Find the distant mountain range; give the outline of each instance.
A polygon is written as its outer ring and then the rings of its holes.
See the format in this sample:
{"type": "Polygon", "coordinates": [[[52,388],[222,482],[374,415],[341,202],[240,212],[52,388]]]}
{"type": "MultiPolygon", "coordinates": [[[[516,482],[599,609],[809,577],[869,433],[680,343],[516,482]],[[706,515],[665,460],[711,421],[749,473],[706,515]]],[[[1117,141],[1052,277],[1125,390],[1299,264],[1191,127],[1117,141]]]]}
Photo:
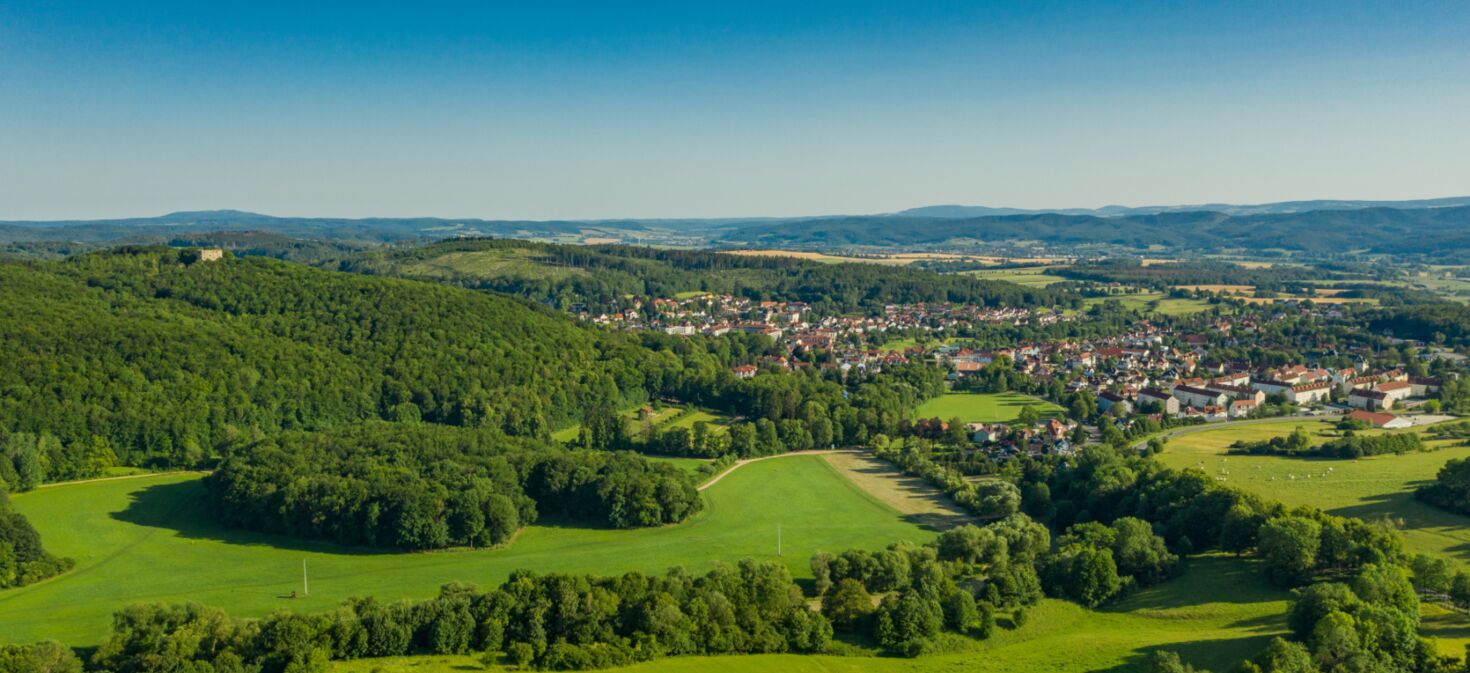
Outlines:
{"type": "Polygon", "coordinates": [[[1103,217],[1206,211],[1238,216],[1250,215],[1297,213],[1324,210],[1352,210],[1374,208],[1412,209],[1463,206],[1470,206],[1470,196],[1394,201],[1343,200],[1312,200],[1279,202],[1253,205],[1215,204],[1134,207],[1113,205],[1098,208],[1025,209],[979,206],[945,205],[926,206],[899,211],[895,216],[950,218],[971,218],[976,217],[1050,213],[1070,215],[1089,215],[1103,217]]]}
{"type": "Polygon", "coordinates": [[[469,237],[492,237],[583,242],[608,241],[728,247],[935,247],[1031,240],[1058,245],[1108,245],[1142,249],[1157,246],[1186,250],[1234,248],[1277,248],[1325,253],[1361,250],[1405,254],[1470,251],[1470,196],[1406,201],[1297,201],[1250,205],[1223,204],[1042,210],[950,205],[927,206],[888,214],[803,217],[567,220],[490,220],[471,218],[329,218],[279,217],[234,210],[189,211],[143,218],[49,221],[0,221],[0,243],[81,243],[94,245],[182,240],[204,242],[203,234],[253,232],[306,241],[321,241],[350,246],[469,237]]]}
{"type": "Polygon", "coordinates": [[[1102,245],[1144,250],[1158,246],[1176,250],[1279,249],[1328,254],[1362,251],[1398,254],[1461,255],[1470,248],[1470,206],[1451,207],[1395,208],[1374,207],[1356,209],[1234,215],[1206,210],[1113,216],[1042,213],[970,217],[870,216],[811,219],[798,226],[758,225],[725,232],[715,243],[729,247],[822,249],[853,247],[960,247],[969,244],[1031,241],[1063,246],[1102,245]]]}

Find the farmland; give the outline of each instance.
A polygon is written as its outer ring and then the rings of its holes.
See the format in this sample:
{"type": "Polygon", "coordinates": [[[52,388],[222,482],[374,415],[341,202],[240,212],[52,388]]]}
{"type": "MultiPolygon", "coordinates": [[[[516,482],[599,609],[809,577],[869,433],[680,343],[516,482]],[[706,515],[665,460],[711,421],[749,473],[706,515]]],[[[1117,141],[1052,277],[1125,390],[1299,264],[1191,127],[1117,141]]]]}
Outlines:
{"type": "Polygon", "coordinates": [[[716,561],[775,560],[776,525],[783,527],[784,561],[796,577],[810,577],[808,559],[812,553],[857,547],[880,548],[897,539],[924,541],[934,536],[843,478],[819,456],[800,456],[757,462],[739,469],[705,491],[706,509],[683,524],[648,529],[618,530],[575,527],[548,521],[523,529],[508,549],[456,550],[427,553],[384,553],[220,528],[202,512],[202,487],[197,474],[177,474],[56,486],[17,496],[14,504],[34,522],[54,552],[77,559],[77,569],[56,579],[0,594],[0,642],[21,642],[52,638],[80,646],[95,644],[105,632],[113,610],[140,601],[193,601],[219,606],[243,616],[261,616],[277,609],[325,611],[351,596],[373,595],[385,599],[430,597],[441,584],[458,580],[492,586],[517,567],[547,572],[660,572],[675,565],[703,571],[716,561]],[[310,597],[290,598],[301,587],[302,562],[310,572],[310,597]]]}
{"type": "Polygon", "coordinates": [[[989,394],[949,393],[927,401],[915,410],[915,418],[939,418],[945,420],[958,417],[962,422],[1007,422],[1015,420],[1025,406],[1033,406],[1044,415],[1060,414],[1063,409],[1053,404],[1021,393],[995,393],[989,394]]]}
{"type": "MultiPolygon", "coordinates": [[[[957,671],[1040,673],[1098,671],[1145,671],[1147,653],[1157,649],[1173,650],[1193,665],[1221,671],[1262,650],[1271,636],[1283,634],[1286,592],[1266,584],[1255,562],[1215,556],[1195,559],[1184,576],[1134,594],[1101,611],[1090,611],[1071,603],[1048,599],[1030,611],[1026,625],[1016,630],[998,629],[991,639],[981,642],[965,641],[958,652],[907,659],[875,657],[776,655],[672,658],[617,670],[632,673],[679,673],[714,670],[754,673],[758,671],[897,673],[933,673],[957,671]]],[[[335,665],[336,673],[367,673],[381,668],[382,673],[450,673],[462,666],[480,668],[477,657],[413,657],[399,659],[344,662],[335,665]]]]}

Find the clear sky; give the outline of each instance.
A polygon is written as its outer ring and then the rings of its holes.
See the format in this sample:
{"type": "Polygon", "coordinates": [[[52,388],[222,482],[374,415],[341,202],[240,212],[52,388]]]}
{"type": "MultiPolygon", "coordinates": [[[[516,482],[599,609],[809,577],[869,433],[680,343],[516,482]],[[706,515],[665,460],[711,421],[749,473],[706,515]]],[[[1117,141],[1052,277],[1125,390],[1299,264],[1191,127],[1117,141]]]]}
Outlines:
{"type": "Polygon", "coordinates": [[[939,203],[1045,207],[1271,201],[1310,198],[1410,198],[1470,194],[1470,2],[1061,2],[622,2],[392,3],[3,0],[0,4],[0,218],[116,217],[210,208],[235,208],[285,215],[547,218],[728,216],[882,212],[939,203]]]}

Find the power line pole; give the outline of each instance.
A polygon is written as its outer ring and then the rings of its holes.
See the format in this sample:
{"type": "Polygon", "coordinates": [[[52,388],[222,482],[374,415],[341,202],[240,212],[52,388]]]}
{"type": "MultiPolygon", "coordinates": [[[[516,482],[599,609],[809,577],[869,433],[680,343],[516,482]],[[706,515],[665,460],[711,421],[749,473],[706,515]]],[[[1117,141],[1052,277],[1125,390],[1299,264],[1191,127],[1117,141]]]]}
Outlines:
{"type": "Polygon", "coordinates": [[[306,560],[303,559],[302,565],[303,575],[303,596],[309,596],[309,586],[308,581],[306,560]]]}

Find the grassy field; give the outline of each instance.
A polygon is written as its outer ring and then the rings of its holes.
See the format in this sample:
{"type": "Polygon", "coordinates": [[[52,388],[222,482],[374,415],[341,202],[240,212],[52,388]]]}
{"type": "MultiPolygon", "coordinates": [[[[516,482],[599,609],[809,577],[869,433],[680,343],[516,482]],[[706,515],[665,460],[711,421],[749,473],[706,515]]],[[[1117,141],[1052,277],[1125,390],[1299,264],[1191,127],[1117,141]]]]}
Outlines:
{"type": "Polygon", "coordinates": [[[1064,277],[1047,273],[1051,269],[1048,267],[1024,267],[1004,269],[969,271],[965,273],[982,279],[1006,281],[1027,286],[1044,286],[1068,280],[1064,277]]]}
{"type": "MultiPolygon", "coordinates": [[[[1252,562],[1221,557],[1196,558],[1185,576],[1137,593],[1102,611],[1089,611],[1069,602],[1047,600],[1031,610],[1026,626],[1016,630],[999,629],[990,640],[971,644],[967,651],[909,659],[862,657],[779,655],[671,658],[618,670],[627,673],[690,673],[715,670],[737,673],[775,671],[799,673],[948,673],[952,672],[1005,673],[1061,673],[1146,671],[1146,657],[1157,648],[1178,652],[1188,663],[1216,671],[1230,670],[1236,663],[1263,650],[1270,637],[1284,633],[1285,592],[1268,585],[1252,562]]],[[[382,673],[448,673],[481,668],[476,657],[418,657],[337,663],[336,673],[367,673],[381,668],[382,673]]]]}
{"type": "Polygon", "coordinates": [[[972,516],[949,498],[922,479],[904,474],[888,462],[878,459],[867,453],[839,452],[823,456],[828,462],[848,479],[888,506],[910,517],[911,521],[942,529],[974,521],[972,516]]]}
{"type": "Polygon", "coordinates": [[[1289,434],[1298,424],[1325,437],[1331,425],[1320,421],[1304,421],[1218,428],[1172,438],[1160,459],[1176,468],[1198,467],[1229,484],[1290,505],[1304,504],[1319,507],[1334,514],[1376,520],[1388,517],[1401,524],[1409,550],[1442,555],[1470,564],[1470,519],[1422,504],[1411,496],[1415,484],[1433,478],[1443,464],[1453,458],[1470,457],[1470,446],[1448,446],[1446,441],[1428,442],[1440,450],[1396,456],[1390,455],[1354,460],[1307,459],[1272,456],[1224,455],[1228,445],[1237,440],[1258,440],[1289,434]]]}
{"type": "Polygon", "coordinates": [[[550,280],[561,280],[569,277],[587,274],[585,270],[562,266],[547,265],[533,258],[539,253],[526,249],[500,249],[471,252],[452,252],[403,267],[405,275],[428,277],[443,277],[459,275],[484,276],[504,276],[509,275],[550,280]]]}
{"type": "Polygon", "coordinates": [[[14,497],[15,506],[39,528],[50,551],[77,559],[78,568],[53,580],[0,593],[0,643],[56,639],[74,646],[94,645],[106,630],[112,612],[128,603],[150,601],[192,601],[224,607],[241,616],[260,616],[279,609],[325,611],[351,596],[373,595],[386,599],[432,596],[443,582],[464,581],[492,587],[517,567],[549,572],[659,572],[678,564],[699,572],[718,560],[735,561],[745,557],[775,561],[775,528],[783,527],[784,561],[797,577],[809,577],[810,554],[856,547],[880,548],[897,539],[925,541],[934,535],[859,489],[817,455],[759,461],[739,469],[706,491],[706,509],[686,523],[654,529],[613,530],[546,524],[525,528],[509,548],[405,554],[372,552],[219,528],[202,513],[200,476],[177,474],[49,487],[14,497]],[[302,561],[308,564],[312,586],[310,598],[285,598],[300,587],[302,561]]]}
{"type": "Polygon", "coordinates": [[[1152,302],[1158,301],[1157,307],[1151,310],[1163,315],[1185,315],[1204,311],[1209,309],[1210,305],[1207,301],[1198,299],[1190,299],[1170,298],[1159,292],[1147,292],[1134,294],[1122,294],[1110,297],[1098,297],[1088,298],[1083,301],[1085,307],[1111,300],[1117,300],[1126,308],[1141,311],[1148,311],[1152,302]]]}
{"type": "Polygon", "coordinates": [[[697,473],[698,470],[713,461],[709,459],[682,457],[649,455],[645,457],[650,461],[669,464],[691,474],[697,473]]]}
{"type": "MultiPolygon", "coordinates": [[[[726,417],[703,410],[679,406],[665,406],[655,410],[648,420],[658,429],[669,427],[692,427],[694,423],[702,420],[711,424],[714,429],[722,429],[728,421],[726,417]]],[[[640,406],[621,411],[627,421],[628,433],[635,435],[642,432],[644,419],[640,406]]],[[[577,424],[555,431],[550,435],[553,440],[561,442],[576,440],[581,426],[577,424]]]]}
{"type": "Polygon", "coordinates": [[[915,418],[938,418],[946,420],[957,417],[963,422],[1007,422],[1016,419],[1025,406],[1036,406],[1043,416],[1063,413],[1060,407],[1040,399],[1018,393],[973,394],[969,393],[947,393],[924,403],[915,410],[915,418]]]}

